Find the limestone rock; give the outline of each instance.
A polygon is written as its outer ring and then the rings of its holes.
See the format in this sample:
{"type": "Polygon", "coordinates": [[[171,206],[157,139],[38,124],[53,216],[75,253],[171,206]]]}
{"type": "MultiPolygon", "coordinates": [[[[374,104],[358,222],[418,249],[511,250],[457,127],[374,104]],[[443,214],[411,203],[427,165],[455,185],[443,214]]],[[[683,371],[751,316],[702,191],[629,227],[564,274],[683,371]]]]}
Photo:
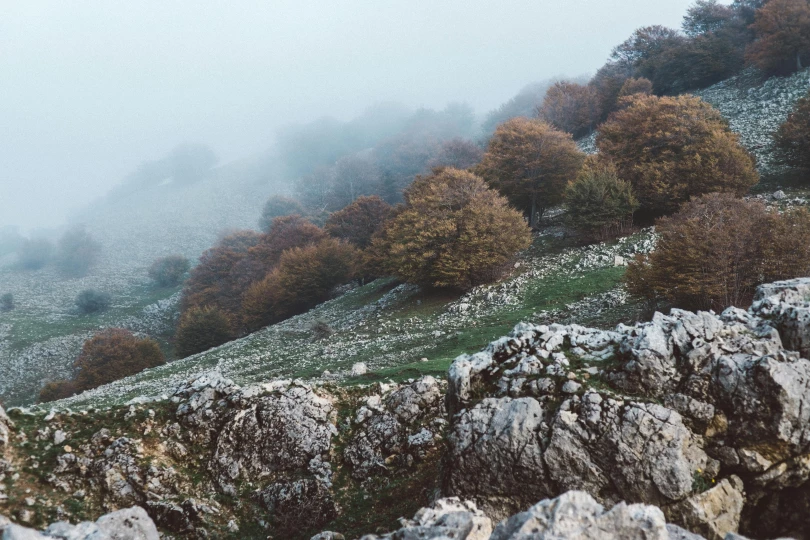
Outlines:
{"type": "Polygon", "coordinates": [[[695,533],[701,534],[708,540],[723,540],[727,533],[737,533],[744,502],[742,490],[742,481],[733,475],[730,479],[724,479],[714,487],[704,492],[696,494],[685,500],[664,509],[667,519],[695,533]]]}
{"type": "Polygon", "coordinates": [[[361,538],[365,540],[393,539],[400,540],[427,540],[431,539],[440,540],[448,539],[461,540],[488,540],[492,531],[492,521],[470,501],[461,501],[457,497],[436,500],[430,507],[420,509],[412,520],[401,520],[403,526],[400,530],[383,536],[367,535],[361,538]]]}

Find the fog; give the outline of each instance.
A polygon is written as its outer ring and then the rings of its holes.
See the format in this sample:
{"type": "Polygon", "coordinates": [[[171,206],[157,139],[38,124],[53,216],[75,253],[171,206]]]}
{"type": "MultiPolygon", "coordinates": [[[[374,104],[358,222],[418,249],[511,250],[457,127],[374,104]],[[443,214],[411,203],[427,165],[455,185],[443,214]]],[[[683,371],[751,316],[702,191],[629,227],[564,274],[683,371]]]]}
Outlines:
{"type": "Polygon", "coordinates": [[[0,226],[57,227],[70,215],[120,182],[143,162],[159,158],[181,143],[204,143],[213,148],[222,164],[271,149],[278,128],[327,116],[346,121],[378,102],[398,102],[410,108],[442,108],[451,102],[468,103],[481,118],[531,82],[559,75],[576,76],[591,73],[604,63],[612,49],[638,27],[656,23],[677,28],[691,0],[510,0],[308,1],[304,0],[162,1],[113,2],[97,0],[74,2],[29,0],[0,3],[0,226]]]}

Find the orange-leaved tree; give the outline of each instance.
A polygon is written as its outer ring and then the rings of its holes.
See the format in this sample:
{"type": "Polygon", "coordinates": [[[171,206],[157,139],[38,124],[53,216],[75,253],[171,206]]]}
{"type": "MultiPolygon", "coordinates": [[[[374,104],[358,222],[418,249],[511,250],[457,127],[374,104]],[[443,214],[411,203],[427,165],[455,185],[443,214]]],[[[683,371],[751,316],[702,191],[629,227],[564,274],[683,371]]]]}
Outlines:
{"type": "Polygon", "coordinates": [[[531,243],[530,232],[520,213],[509,206],[506,199],[488,187],[481,178],[470,172],[449,168],[435,170],[431,175],[419,177],[405,192],[406,207],[387,223],[381,234],[375,237],[371,248],[384,269],[406,281],[434,287],[466,288],[497,279],[518,251],[526,248],[531,243]]]}
{"type": "Polygon", "coordinates": [[[699,98],[690,96],[664,97],[638,95],[623,109],[616,112],[600,127],[596,142],[600,153],[615,164],[620,178],[631,183],[633,191],[645,213],[656,215],[672,213],[693,196],[711,192],[727,192],[742,195],[759,180],[753,157],[739,144],[738,136],[732,132],[718,111],[699,98]]]}
{"type": "Polygon", "coordinates": [[[774,137],[777,146],[783,154],[788,164],[802,168],[810,168],[810,93],[799,100],[794,109],[777,131],[774,137]]]}
{"type": "Polygon", "coordinates": [[[370,243],[372,237],[393,214],[393,207],[377,196],[361,196],[345,208],[331,214],[325,224],[324,228],[333,237],[344,240],[362,249],[366,248],[370,243]]]}
{"type": "Polygon", "coordinates": [[[810,59],[810,2],[806,0],[771,0],[756,12],[755,22],[752,26],[757,38],[748,48],[746,55],[747,59],[761,69],[771,73],[786,72],[802,69],[810,59]]]}
{"type": "Polygon", "coordinates": [[[565,188],[568,182],[575,179],[585,158],[585,154],[579,150],[571,135],[555,128],[546,122],[534,119],[515,118],[500,125],[491,139],[483,159],[475,171],[492,187],[498,190],[516,206],[530,216],[530,224],[534,228],[545,210],[562,202],[565,188]]]}
{"type": "Polygon", "coordinates": [[[538,116],[561,130],[570,133],[576,138],[587,134],[593,130],[601,116],[600,103],[596,88],[592,86],[565,81],[561,81],[554,84],[547,92],[542,105],[538,111],[538,116]]]}

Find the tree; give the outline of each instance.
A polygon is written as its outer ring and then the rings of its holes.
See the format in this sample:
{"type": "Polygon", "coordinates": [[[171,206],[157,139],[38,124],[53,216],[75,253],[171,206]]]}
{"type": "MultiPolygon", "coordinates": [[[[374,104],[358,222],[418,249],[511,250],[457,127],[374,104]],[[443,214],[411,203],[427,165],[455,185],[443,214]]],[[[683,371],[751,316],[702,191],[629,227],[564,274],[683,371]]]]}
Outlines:
{"type": "Polygon", "coordinates": [[[37,270],[42,268],[51,260],[54,248],[52,243],[46,239],[39,238],[33,239],[25,239],[22,243],[18,251],[18,260],[21,267],[27,270],[37,270]]]}
{"type": "Polygon", "coordinates": [[[93,314],[100,313],[107,310],[109,307],[111,302],[111,298],[109,294],[93,289],[87,289],[80,292],[76,298],[75,303],[80,313],[85,314],[93,314]]]}
{"type": "Polygon", "coordinates": [[[566,81],[562,81],[554,84],[547,92],[542,105],[538,111],[538,116],[562,131],[570,133],[575,137],[580,137],[591,132],[600,118],[599,98],[595,87],[566,81]]]}
{"type": "Polygon", "coordinates": [[[15,307],[14,297],[12,293],[5,293],[0,296],[0,312],[7,312],[12,311],[15,307]]]}
{"type": "Polygon", "coordinates": [[[76,227],[66,232],[60,239],[57,245],[56,263],[62,272],[69,276],[76,277],[84,276],[97,261],[101,250],[101,245],[82,227],[76,227]]]}
{"type": "Polygon", "coordinates": [[[44,403],[67,398],[77,394],[82,391],[78,387],[75,381],[65,380],[47,382],[41,389],[38,400],[40,403],[44,403]]]}
{"type": "Polygon", "coordinates": [[[774,137],[777,148],[781,151],[786,162],[792,166],[802,168],[810,168],[810,93],[798,100],[794,109],[783,124],[779,128],[774,137]]]}
{"type": "Polygon", "coordinates": [[[686,39],[676,31],[659,25],[640,28],[635,31],[632,36],[613,50],[611,57],[614,62],[634,66],[634,76],[641,76],[651,80],[657,93],[668,92],[670,84],[667,78],[667,70],[663,69],[667,61],[672,55],[672,51],[681,49],[686,39]]]}
{"type": "Polygon", "coordinates": [[[810,58],[810,2],[806,0],[769,0],[756,14],[755,22],[752,27],[756,35],[756,40],[749,47],[746,55],[749,62],[770,73],[788,73],[794,70],[801,70],[810,58]]]}
{"type": "Polygon", "coordinates": [[[622,86],[618,94],[619,99],[640,95],[651,95],[653,92],[653,87],[650,80],[642,77],[643,78],[628,78],[622,86]]]}
{"type": "Polygon", "coordinates": [[[392,215],[393,211],[392,207],[377,196],[370,196],[357,198],[353,203],[341,210],[330,215],[325,225],[325,231],[335,238],[344,240],[361,249],[368,247],[372,237],[392,215]]]}
{"type": "Polygon", "coordinates": [[[749,304],[757,285],[766,280],[785,279],[806,275],[810,269],[810,214],[804,209],[784,214],[768,213],[762,203],[738,199],[729,194],[714,193],[701,196],[684,205],[679,212],[658,222],[656,228],[659,238],[655,251],[647,256],[640,256],[629,265],[627,273],[628,288],[632,294],[655,299],[663,299],[680,308],[721,310],[730,305],[741,307],[749,304]]]}
{"type": "Polygon", "coordinates": [[[491,135],[500,124],[517,117],[530,118],[534,116],[537,109],[543,102],[547,90],[554,84],[554,80],[549,79],[544,81],[530,84],[521,89],[515,96],[498,108],[488,113],[482,123],[482,132],[487,137],[491,135]]]}
{"type": "Polygon", "coordinates": [[[596,89],[601,115],[600,120],[604,120],[617,108],[619,96],[625,82],[635,74],[635,70],[632,64],[626,60],[620,61],[610,61],[600,68],[588,84],[596,89]]]}
{"type": "Polygon", "coordinates": [[[613,163],[600,163],[590,156],[576,180],[568,185],[565,194],[565,204],[569,221],[574,228],[588,235],[602,239],[621,232],[632,223],[632,215],[639,205],[629,183],[620,179],[613,163]]]}
{"type": "Polygon", "coordinates": [[[441,144],[437,154],[429,161],[427,165],[431,170],[437,167],[452,167],[458,169],[467,169],[471,168],[480,162],[483,156],[483,149],[477,144],[469,140],[461,138],[454,138],[441,144]]]}
{"type": "Polygon", "coordinates": [[[189,259],[181,255],[172,255],[170,256],[162,257],[155,260],[148,270],[149,277],[160,287],[172,287],[178,285],[190,267],[189,259]]]}
{"type": "Polygon", "coordinates": [[[489,185],[497,189],[530,217],[530,223],[533,228],[537,226],[538,218],[547,208],[561,203],[566,184],[575,178],[585,158],[570,135],[556,129],[544,121],[515,118],[499,126],[491,139],[481,164],[476,169],[476,173],[485,179],[489,185]]]}
{"type": "Polygon", "coordinates": [[[238,231],[223,238],[213,247],[205,251],[200,258],[197,266],[193,268],[184,288],[181,306],[183,312],[193,307],[216,307],[227,313],[237,313],[241,304],[242,291],[234,274],[240,269],[239,263],[247,257],[248,250],[259,242],[262,236],[254,231],[238,231]]]}
{"type": "Polygon", "coordinates": [[[274,195],[269,198],[264,207],[262,213],[259,223],[261,230],[268,232],[272,225],[273,220],[278,217],[293,215],[304,215],[305,213],[302,205],[294,199],[278,195],[274,195]]]}
{"type": "Polygon", "coordinates": [[[327,300],[332,290],[337,286],[350,281],[353,277],[358,254],[354,247],[338,240],[329,238],[318,243],[301,248],[295,248],[285,251],[278,266],[267,277],[251,286],[245,295],[243,303],[244,318],[248,327],[254,330],[303,312],[327,300]]]}
{"type": "Polygon", "coordinates": [[[630,183],[643,211],[650,215],[659,215],[673,212],[691,197],[710,192],[730,192],[741,196],[759,180],[752,156],[740,146],[737,135],[732,133],[719,112],[697,97],[687,96],[671,97],[637,96],[625,109],[618,111],[600,128],[596,143],[600,152],[615,164],[619,177],[630,183]]]}
{"type": "Polygon", "coordinates": [[[718,0],[697,0],[688,10],[683,22],[682,27],[685,34],[690,37],[695,37],[709,33],[716,32],[722,29],[729,21],[735,17],[735,12],[733,8],[719,3],[718,0]]]}
{"type": "Polygon", "coordinates": [[[157,343],[153,340],[146,338],[138,338],[127,330],[116,328],[111,328],[98,333],[84,344],[81,354],[74,363],[74,367],[79,369],[75,381],[79,390],[85,390],[97,387],[139,372],[145,369],[156,367],[165,363],[165,359],[157,343]]]}
{"type": "Polygon", "coordinates": [[[181,318],[175,333],[175,352],[178,358],[183,358],[204,351],[230,341],[234,336],[229,318],[219,309],[215,307],[199,307],[195,306],[185,311],[181,318]]]}
{"type": "Polygon", "coordinates": [[[371,195],[380,192],[380,172],[375,164],[369,159],[356,156],[341,158],[334,166],[333,184],[331,188],[327,209],[331,211],[339,210],[350,204],[359,197],[371,195]]]}
{"type": "Polygon", "coordinates": [[[487,186],[483,179],[470,172],[447,168],[417,179],[405,193],[405,208],[394,218],[388,222],[380,235],[374,238],[372,248],[380,265],[390,273],[406,281],[434,287],[469,288],[498,278],[506,265],[517,252],[529,246],[531,239],[529,230],[519,212],[509,207],[505,198],[487,186]]]}

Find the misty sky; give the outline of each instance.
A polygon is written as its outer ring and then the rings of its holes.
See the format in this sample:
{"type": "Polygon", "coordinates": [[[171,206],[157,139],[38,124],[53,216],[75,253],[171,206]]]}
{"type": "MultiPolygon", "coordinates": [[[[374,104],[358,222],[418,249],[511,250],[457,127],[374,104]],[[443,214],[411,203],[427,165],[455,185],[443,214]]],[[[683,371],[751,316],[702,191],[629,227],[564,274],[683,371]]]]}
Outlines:
{"type": "Polygon", "coordinates": [[[224,162],[254,154],[270,147],[276,127],[328,115],[346,120],[376,101],[398,101],[407,105],[440,108],[452,101],[466,101],[482,114],[510,98],[525,84],[548,77],[591,73],[604,63],[611,49],[640,25],[659,24],[677,27],[691,0],[342,0],[234,0],[229,2],[206,0],[69,1],[3,0],[0,11],[0,225],[57,226],[74,210],[120,181],[142,161],[160,157],[181,141],[208,143],[224,162]]]}

